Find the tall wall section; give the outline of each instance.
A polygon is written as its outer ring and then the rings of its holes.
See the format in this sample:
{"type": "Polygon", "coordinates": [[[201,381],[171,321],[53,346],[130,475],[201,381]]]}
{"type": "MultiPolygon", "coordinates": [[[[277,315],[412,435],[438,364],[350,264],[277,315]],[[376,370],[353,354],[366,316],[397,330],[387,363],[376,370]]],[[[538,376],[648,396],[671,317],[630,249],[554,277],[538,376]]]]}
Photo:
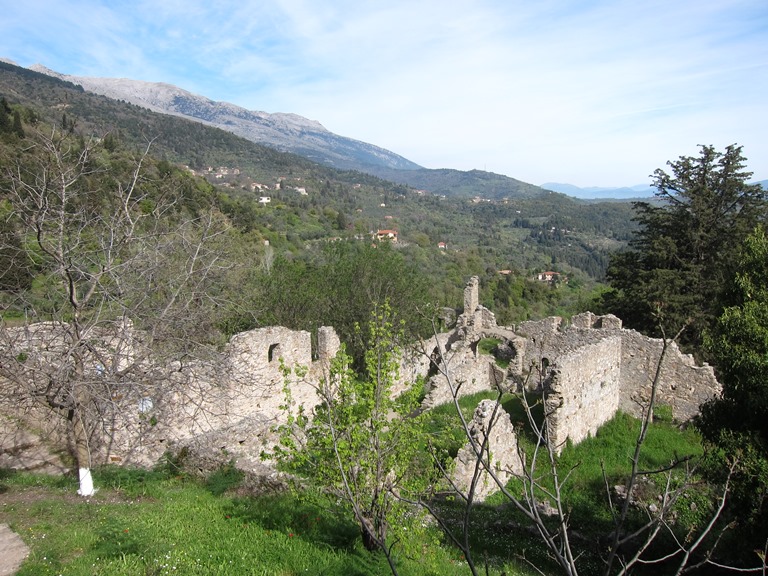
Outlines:
{"type": "MultiPolygon", "coordinates": [[[[146,459],[151,461],[168,445],[183,446],[207,453],[218,452],[226,459],[235,457],[242,468],[259,467],[259,454],[277,440],[273,428],[286,421],[287,389],[294,411],[302,404],[309,413],[319,400],[315,384],[327,374],[328,363],[338,349],[339,341],[333,329],[320,328],[318,362],[312,362],[311,333],[279,327],[268,327],[238,334],[233,337],[218,365],[192,367],[177,377],[186,381],[170,388],[173,394],[160,396],[152,402],[153,409],[139,418],[139,422],[151,417],[156,424],[142,434],[143,452],[146,459]],[[282,368],[299,369],[300,373],[285,373],[282,368]]],[[[124,452],[117,457],[129,457],[124,452]]]]}
{"type": "MultiPolygon", "coordinates": [[[[703,403],[720,394],[722,388],[716,379],[713,368],[707,364],[699,366],[691,355],[683,354],[675,343],[671,343],[666,352],[657,388],[656,405],[665,405],[671,407],[674,418],[680,421],[687,421],[699,413],[700,407],[703,403]]],[[[633,330],[622,330],[622,352],[620,409],[639,417],[650,398],[652,384],[663,345],[662,339],[649,338],[633,330]]]]}
{"type": "MultiPolygon", "coordinates": [[[[124,384],[116,380],[111,388],[113,397],[99,399],[98,416],[94,415],[93,437],[89,439],[94,463],[108,462],[153,465],[164,453],[186,447],[190,453],[204,454],[213,461],[236,459],[239,466],[245,469],[263,469],[259,456],[262,450],[271,447],[277,440],[273,427],[286,422],[286,388],[290,391],[293,410],[303,404],[308,413],[319,402],[315,386],[327,369],[327,362],[338,350],[338,338],[332,329],[321,329],[319,360],[313,363],[310,333],[280,327],[271,327],[235,334],[221,356],[214,360],[164,366],[133,365],[131,374],[148,376],[144,380],[124,384]],[[291,368],[302,368],[302,374],[284,374],[281,365],[291,368]]],[[[67,434],[59,419],[50,417],[49,412],[37,403],[21,414],[11,407],[0,406],[0,416],[16,418],[19,429],[43,431],[53,445],[67,446],[67,434]]],[[[31,346],[42,339],[47,343],[59,341],[58,326],[35,325],[32,330],[3,333],[16,337],[14,345],[47,358],[49,347],[31,346]]],[[[22,450],[23,446],[2,444],[2,452],[22,450]]],[[[41,363],[55,369],[55,361],[41,363]]]]}
{"type": "Polygon", "coordinates": [[[568,438],[575,444],[596,433],[600,426],[612,418],[618,410],[621,384],[621,362],[622,342],[618,336],[614,336],[595,340],[573,348],[560,354],[552,368],[546,399],[546,410],[551,416],[548,422],[548,440],[558,452],[568,438]]]}

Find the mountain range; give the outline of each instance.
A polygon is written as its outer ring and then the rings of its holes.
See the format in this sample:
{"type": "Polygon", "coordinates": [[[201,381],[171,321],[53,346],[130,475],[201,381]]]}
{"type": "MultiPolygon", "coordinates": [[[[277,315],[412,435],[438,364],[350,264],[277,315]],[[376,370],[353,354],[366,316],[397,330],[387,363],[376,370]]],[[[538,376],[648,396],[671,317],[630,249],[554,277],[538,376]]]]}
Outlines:
{"type": "MultiPolygon", "coordinates": [[[[119,78],[103,78],[68,75],[50,69],[40,64],[34,64],[27,69],[81,86],[86,91],[123,101],[157,112],[194,120],[219,128],[260,144],[285,152],[289,152],[330,167],[367,173],[398,183],[440,194],[470,197],[480,197],[494,200],[512,196],[534,197],[550,192],[561,193],[578,199],[625,200],[653,196],[654,189],[644,184],[628,187],[578,187],[570,184],[549,182],[537,186],[505,176],[478,170],[464,171],[449,169],[427,169],[393,152],[371,144],[335,134],[327,129],[319,122],[291,113],[272,113],[250,110],[230,103],[215,101],[170,84],[119,78]]],[[[6,63],[17,65],[13,60],[1,59],[6,63]]]]}
{"type": "Polygon", "coordinates": [[[146,108],[153,111],[197,120],[233,133],[257,143],[268,145],[279,150],[296,154],[322,164],[341,169],[352,169],[367,172],[374,167],[403,170],[420,169],[419,165],[383,148],[332,133],[318,122],[290,113],[270,113],[248,110],[230,103],[214,101],[206,97],[194,94],[171,84],[150,82],[121,78],[100,78],[65,75],[37,64],[30,67],[31,70],[82,86],[85,90],[146,108]]]}
{"type": "MultiPolygon", "coordinates": [[[[398,183],[440,194],[469,197],[480,197],[494,200],[512,196],[535,197],[547,193],[541,188],[578,198],[621,199],[649,195],[642,187],[609,189],[588,188],[584,189],[565,184],[547,184],[540,187],[506,176],[478,170],[464,171],[449,169],[427,169],[395,153],[380,147],[332,133],[319,122],[291,113],[271,113],[249,110],[227,102],[218,102],[167,83],[157,83],[121,78],[104,78],[75,76],[60,73],[36,63],[28,69],[78,85],[90,92],[130,103],[157,112],[192,119],[230,132],[257,143],[266,145],[281,151],[293,153],[330,167],[367,173],[398,183]]],[[[13,61],[3,61],[16,65],[13,61]]]]}
{"type": "MultiPolygon", "coordinates": [[[[457,270],[552,269],[553,263],[574,278],[578,270],[584,281],[603,277],[610,251],[623,247],[633,228],[631,204],[623,202],[582,201],[508,177],[484,171],[396,169],[383,162],[368,171],[387,172],[383,178],[358,170],[340,170],[242,137],[198,119],[151,110],[144,106],[92,92],[61,77],[0,61],[0,96],[11,105],[29,131],[37,131],[37,125],[84,138],[102,138],[110,150],[121,150],[127,157],[149,151],[166,171],[180,167],[212,185],[211,192],[235,228],[265,237],[279,254],[302,255],[319,240],[388,229],[397,230],[403,247],[413,251],[414,259],[442,243],[442,257],[418,265],[431,266],[436,277],[451,273],[463,277],[457,270]]],[[[443,292],[461,284],[453,280],[441,284],[443,292]]],[[[165,85],[160,92],[166,95],[174,88],[165,85]]],[[[16,152],[10,151],[0,161],[9,159],[16,152]]],[[[304,119],[288,118],[304,124],[304,119]]]]}

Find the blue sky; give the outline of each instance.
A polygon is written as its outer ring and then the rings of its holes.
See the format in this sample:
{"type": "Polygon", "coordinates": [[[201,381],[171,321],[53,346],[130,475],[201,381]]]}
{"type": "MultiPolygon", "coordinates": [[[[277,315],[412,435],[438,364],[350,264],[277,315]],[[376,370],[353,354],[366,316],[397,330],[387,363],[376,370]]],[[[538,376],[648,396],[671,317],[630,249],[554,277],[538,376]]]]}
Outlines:
{"type": "Polygon", "coordinates": [[[681,155],[696,155],[698,144],[742,144],[755,179],[768,179],[768,2],[764,0],[463,0],[131,0],[25,0],[4,3],[0,25],[0,56],[24,66],[40,63],[61,73],[84,76],[121,77],[170,83],[207,97],[266,112],[293,112],[317,121],[335,133],[385,147],[428,168],[485,169],[533,183],[565,182],[582,186],[632,185],[648,182],[649,173],[681,155]]]}

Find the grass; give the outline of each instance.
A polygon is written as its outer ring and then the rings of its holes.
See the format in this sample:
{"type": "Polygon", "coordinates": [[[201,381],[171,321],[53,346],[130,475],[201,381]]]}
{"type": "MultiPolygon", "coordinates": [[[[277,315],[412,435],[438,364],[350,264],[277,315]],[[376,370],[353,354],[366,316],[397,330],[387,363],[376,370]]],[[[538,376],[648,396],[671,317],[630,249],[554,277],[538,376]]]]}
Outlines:
{"type": "MultiPolygon", "coordinates": [[[[231,470],[225,469],[202,481],[166,472],[149,472],[109,467],[95,471],[95,480],[100,489],[96,496],[88,500],[77,497],[75,479],[6,472],[0,476],[0,523],[8,523],[32,549],[18,576],[73,575],[258,575],[283,576],[306,574],[321,575],[365,576],[391,573],[382,554],[372,554],[363,549],[357,526],[335,513],[331,502],[323,507],[296,494],[243,495],[231,470]]],[[[418,553],[398,554],[398,545],[394,548],[401,575],[456,575],[468,573],[457,550],[441,545],[439,534],[432,528],[429,537],[416,546],[418,553]]],[[[507,574],[517,574],[507,566],[507,574]]]]}
{"type": "MultiPolygon", "coordinates": [[[[428,435],[434,447],[451,458],[455,458],[460,448],[467,442],[466,436],[460,425],[453,403],[447,403],[433,408],[424,414],[426,420],[425,427],[428,435]]],[[[471,421],[475,409],[481,400],[488,399],[496,399],[498,395],[491,391],[485,391],[465,396],[459,398],[459,405],[467,422],[471,421]]]]}
{"type": "MultiPolygon", "coordinates": [[[[95,479],[100,491],[88,501],[75,495],[76,479],[0,471],[0,523],[8,523],[32,549],[19,575],[213,575],[374,575],[391,573],[382,554],[372,554],[363,549],[358,528],[335,502],[298,492],[252,496],[241,485],[242,473],[228,465],[202,479],[187,477],[171,465],[151,472],[112,467],[95,470],[95,479]]],[[[624,482],[640,422],[620,413],[596,434],[575,447],[567,446],[559,458],[560,474],[572,471],[563,491],[572,526],[585,541],[596,541],[609,531],[610,520],[602,469],[612,485],[624,482]]],[[[498,493],[472,509],[471,542],[476,562],[488,561],[491,574],[526,574],[521,557],[552,573],[556,572],[537,537],[526,529],[519,513],[498,493]]],[[[401,575],[467,575],[468,568],[457,550],[432,526],[419,526],[411,542],[395,544],[396,559],[401,575]]],[[[692,430],[681,430],[662,412],[651,428],[641,456],[643,468],[664,467],[673,457],[700,454],[700,440],[692,430]]],[[[428,427],[432,443],[448,457],[466,443],[451,405],[430,410],[428,427]]],[[[505,394],[502,404],[521,428],[521,441],[531,446],[532,439],[519,398],[505,394]]],[[[480,400],[496,395],[485,392],[460,399],[460,406],[468,419],[480,400]]],[[[439,504],[445,516],[459,522],[463,508],[448,499],[439,504]]],[[[598,569],[599,561],[594,551],[587,551],[580,561],[584,574],[598,569]]],[[[686,499],[687,515],[695,508],[707,513],[706,497],[692,492],[689,501],[704,498],[693,508],[686,499]]],[[[696,523],[697,518],[685,518],[686,522],[696,523]]]]}
{"type": "Polygon", "coordinates": [[[494,356],[497,365],[502,368],[507,368],[509,364],[509,360],[503,360],[497,357],[496,356],[496,348],[502,341],[496,338],[481,338],[478,343],[478,349],[480,353],[494,356]]]}

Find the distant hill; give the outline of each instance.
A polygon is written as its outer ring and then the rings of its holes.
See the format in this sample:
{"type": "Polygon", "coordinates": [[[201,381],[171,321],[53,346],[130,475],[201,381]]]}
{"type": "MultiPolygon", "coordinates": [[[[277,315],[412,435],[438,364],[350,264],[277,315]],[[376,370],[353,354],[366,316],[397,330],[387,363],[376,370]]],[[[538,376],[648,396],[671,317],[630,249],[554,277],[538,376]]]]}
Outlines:
{"type": "MultiPolygon", "coordinates": [[[[163,133],[169,136],[167,154],[191,165],[199,167],[204,163],[226,164],[233,149],[243,150],[243,145],[233,140],[201,134],[195,126],[170,129],[161,118],[170,116],[194,121],[196,126],[209,125],[275,151],[286,152],[328,167],[373,175],[388,181],[447,197],[489,200],[540,198],[555,192],[577,198],[600,199],[623,199],[648,195],[647,187],[616,189],[581,188],[557,184],[547,185],[548,190],[507,176],[478,170],[426,169],[392,152],[376,146],[334,134],[317,122],[295,114],[253,111],[225,102],[217,102],[169,84],[146,82],[128,79],[81,77],[62,74],[39,65],[22,68],[6,60],[0,66],[17,77],[24,76],[23,84],[17,84],[15,89],[29,91],[31,78],[46,78],[117,103],[126,103],[157,113],[160,117],[143,117],[152,126],[141,128],[147,134],[163,133]]],[[[132,133],[135,140],[137,127],[129,123],[124,110],[111,108],[106,102],[89,101],[87,111],[77,100],[68,95],[61,112],[82,119],[89,118],[98,125],[116,124],[124,134],[132,133]]],[[[58,106],[52,88],[34,89],[27,97],[40,101],[46,100],[49,106],[58,106]]],[[[271,153],[260,147],[255,155],[265,160],[271,153]]],[[[268,163],[274,166],[285,163],[286,159],[271,158],[268,163]]],[[[301,164],[290,159],[289,164],[301,164]]]]}
{"type": "Polygon", "coordinates": [[[157,112],[199,121],[284,152],[293,153],[323,165],[344,170],[354,170],[440,195],[463,198],[480,198],[492,200],[507,198],[532,198],[546,194],[539,187],[502,175],[476,170],[466,172],[452,169],[428,170],[392,152],[374,145],[337,135],[327,130],[318,122],[290,113],[270,113],[248,110],[226,102],[217,102],[169,84],[146,82],[128,79],[82,77],[62,74],[38,64],[27,69],[82,87],[86,91],[133,104],[157,112]]]}
{"type": "MultiPolygon", "coordinates": [[[[580,187],[565,183],[544,183],[539,186],[543,189],[562,193],[575,198],[587,200],[591,199],[602,200],[616,199],[621,200],[626,200],[652,197],[655,193],[656,189],[648,185],[642,184],[629,187],[621,187],[617,188],[605,187],[580,187]]],[[[768,190],[768,180],[753,182],[753,184],[761,185],[763,189],[768,190]]]]}
{"type": "MultiPolygon", "coordinates": [[[[214,186],[217,202],[234,227],[269,243],[276,255],[291,259],[309,259],[327,239],[364,238],[378,229],[393,229],[399,232],[399,248],[429,274],[442,303],[461,298],[462,279],[471,274],[486,273],[488,281],[497,282],[496,270],[513,270],[526,277],[532,270],[551,269],[569,274],[569,289],[578,291],[603,277],[611,252],[625,246],[635,228],[630,202],[582,201],[505,176],[477,170],[396,170],[379,166],[369,170],[341,170],[240,137],[234,133],[183,116],[156,112],[140,106],[87,91],[81,85],[0,61],[0,94],[20,113],[28,130],[55,127],[88,137],[106,138],[129,155],[143,153],[150,141],[152,157],[185,167],[214,186]],[[269,203],[261,204],[260,197],[270,197],[269,203]]],[[[14,155],[9,152],[0,163],[14,155]]]]}
{"type": "Polygon", "coordinates": [[[353,169],[367,172],[371,167],[379,167],[409,170],[422,167],[386,149],[332,133],[316,121],[310,120],[296,114],[253,111],[225,102],[218,102],[165,83],[156,83],[120,78],[100,78],[65,75],[49,69],[41,65],[33,65],[28,69],[82,86],[87,91],[124,101],[158,112],[197,120],[233,133],[257,143],[268,145],[281,151],[298,154],[316,162],[341,169],[353,169]]]}
{"type": "Polygon", "coordinates": [[[542,188],[510,177],[480,170],[463,171],[451,169],[439,169],[397,170],[377,168],[372,172],[377,176],[386,180],[406,185],[438,195],[463,198],[479,198],[489,200],[501,200],[505,198],[535,198],[548,194],[542,188]]]}
{"type": "Polygon", "coordinates": [[[644,184],[627,187],[579,187],[574,185],[563,183],[545,183],[540,185],[541,188],[558,192],[580,199],[617,199],[624,200],[638,198],[644,198],[653,196],[655,189],[648,185],[644,184]]]}

